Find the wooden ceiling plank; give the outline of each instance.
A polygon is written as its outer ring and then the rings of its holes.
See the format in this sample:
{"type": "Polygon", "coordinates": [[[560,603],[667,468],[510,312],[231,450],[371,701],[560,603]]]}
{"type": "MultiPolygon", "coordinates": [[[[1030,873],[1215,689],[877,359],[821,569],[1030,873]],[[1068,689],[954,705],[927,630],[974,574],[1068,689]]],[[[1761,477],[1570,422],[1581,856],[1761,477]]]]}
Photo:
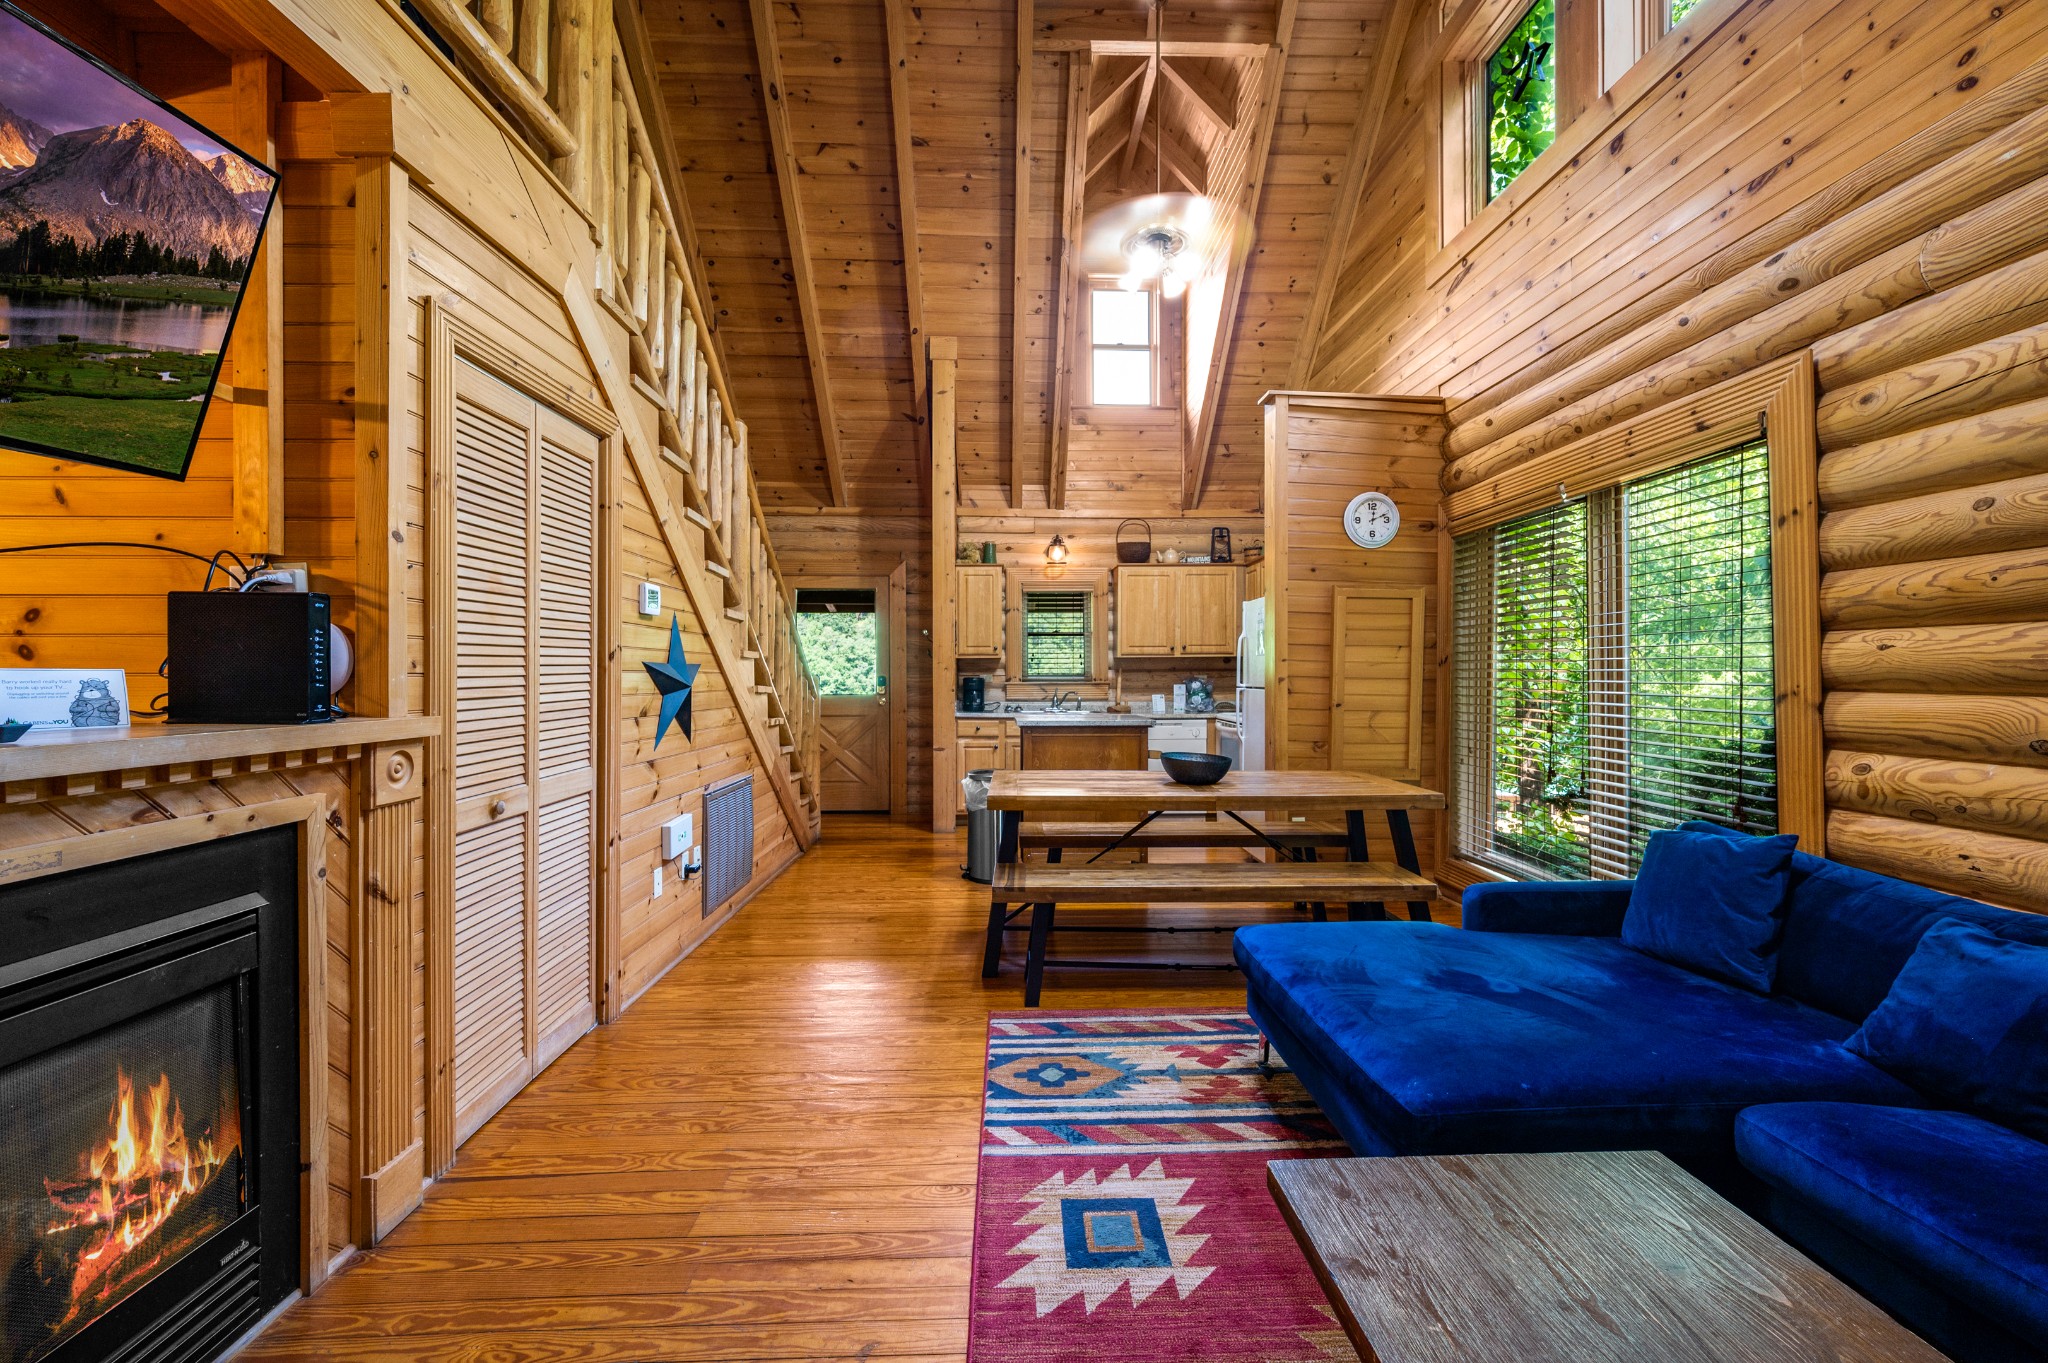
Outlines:
{"type": "MultiPolygon", "coordinates": [[[[1271,50],[1271,45],[1257,42],[1166,40],[1158,44],[1161,54],[1168,57],[1201,58],[1242,58],[1263,56],[1271,50]]],[[[1096,56],[1139,56],[1150,58],[1154,52],[1154,42],[1149,38],[1124,40],[1092,40],[1085,45],[1096,56]]],[[[1061,45],[1042,44],[1040,50],[1065,50],[1061,45]]]]}
{"type": "Polygon", "coordinates": [[[1164,63],[1163,73],[1221,133],[1236,131],[1237,117],[1231,101],[1224,91],[1199,72],[1183,69],[1178,60],[1168,58],[1164,63]]]}
{"type": "Polygon", "coordinates": [[[1026,444],[1032,424],[1027,419],[1025,396],[1029,377],[1029,356],[1024,331],[1029,295],[1029,207],[1031,183],[1031,126],[1034,106],[1033,67],[1034,0],[1018,0],[1016,22],[1014,133],[1015,159],[1012,210],[1013,230],[1012,259],[1010,416],[1011,420],[1009,506],[1023,505],[1026,444]]]}
{"type": "MultiPolygon", "coordinates": [[[[1206,194],[1208,177],[1206,160],[1175,135],[1173,129],[1165,129],[1166,147],[1164,169],[1167,175],[1179,181],[1188,192],[1199,195],[1206,194]]],[[[1147,126],[1141,138],[1148,147],[1156,147],[1155,130],[1147,126]]]]}
{"type": "MultiPolygon", "coordinates": [[[[1209,476],[1213,441],[1246,277],[1250,243],[1242,242],[1236,250],[1227,275],[1220,321],[1207,383],[1208,392],[1193,439],[1186,449],[1182,504],[1189,511],[1197,510],[1209,476]]],[[[1243,186],[1230,203],[1238,222],[1255,223],[1267,168],[1297,8],[1297,0],[1280,0],[1276,18],[1275,43],[1258,70],[1263,87],[1243,186]]]]}
{"type": "Polygon", "coordinates": [[[793,150],[789,116],[784,100],[786,88],[775,31],[772,0],[749,0],[756,52],[763,81],[764,102],[789,253],[790,272],[803,331],[831,505],[844,506],[850,502],[831,393],[822,326],[798,184],[800,170],[793,150]]]}
{"type": "Polygon", "coordinates": [[[1078,337],[1081,293],[1080,246],[1086,190],[1087,147],[1091,120],[1088,104],[1093,81],[1094,58],[1087,53],[1069,53],[1061,214],[1061,231],[1053,365],[1053,410],[1048,482],[1048,506],[1054,510],[1065,510],[1068,463],[1068,431],[1072,414],[1073,380],[1070,371],[1080,352],[1078,337]]]}
{"type": "Polygon", "coordinates": [[[1377,150],[1406,40],[1420,0],[1395,0],[1387,24],[1383,29],[1372,80],[1366,90],[1338,190],[1331,222],[1323,241],[1320,265],[1290,370],[1289,389],[1306,389],[1315,370],[1317,355],[1335,295],[1336,276],[1355,221],[1357,206],[1377,150]]]}
{"type": "MultiPolygon", "coordinates": [[[[1118,178],[1121,185],[1128,186],[1142,139],[1140,135],[1155,94],[1159,75],[1158,64],[1151,52],[1145,52],[1146,61],[1133,110],[1130,134],[1125,144],[1124,156],[1118,178]]],[[[1150,14],[1147,27],[1148,38],[1157,37],[1158,11],[1155,5],[1150,14]]]]}
{"type": "Polygon", "coordinates": [[[1090,181],[1123,151],[1129,139],[1128,131],[1122,132],[1099,148],[1092,149],[1088,159],[1087,177],[1090,181]]]}
{"type": "Polygon", "coordinates": [[[910,121],[909,45],[907,10],[909,0],[884,0],[889,69],[895,181],[902,248],[908,345],[921,474],[928,473],[930,428],[928,404],[928,368],[925,356],[926,324],[915,171],[914,142],[910,121]]]}

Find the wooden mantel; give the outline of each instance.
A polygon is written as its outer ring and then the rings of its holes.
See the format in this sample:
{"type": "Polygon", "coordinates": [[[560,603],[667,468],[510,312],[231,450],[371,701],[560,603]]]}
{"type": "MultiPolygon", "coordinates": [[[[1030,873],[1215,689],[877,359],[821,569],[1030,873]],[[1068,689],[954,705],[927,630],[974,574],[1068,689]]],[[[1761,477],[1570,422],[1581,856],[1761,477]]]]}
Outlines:
{"type": "Polygon", "coordinates": [[[153,785],[352,760],[372,745],[427,738],[440,732],[440,721],[435,717],[407,716],[388,718],[353,718],[311,725],[137,723],[124,728],[32,731],[17,742],[0,748],[0,802],[17,803],[153,785]]]}

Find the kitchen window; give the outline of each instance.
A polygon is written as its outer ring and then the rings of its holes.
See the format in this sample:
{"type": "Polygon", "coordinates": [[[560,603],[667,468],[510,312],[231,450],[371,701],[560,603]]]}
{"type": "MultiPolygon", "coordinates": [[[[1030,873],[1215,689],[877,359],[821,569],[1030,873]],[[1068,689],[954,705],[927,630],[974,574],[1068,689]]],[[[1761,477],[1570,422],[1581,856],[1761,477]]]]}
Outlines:
{"type": "Polygon", "coordinates": [[[1157,368],[1157,323],[1154,293],[1144,289],[1128,291],[1120,288],[1096,288],[1090,289],[1091,403],[1099,406],[1154,406],[1157,368]]]}
{"type": "Polygon", "coordinates": [[[1650,833],[1696,818],[1759,834],[1779,827],[1770,459],[1759,439],[1457,539],[1454,550],[1453,827],[1463,859],[1505,874],[1546,878],[1625,878],[1634,874],[1650,833]]]}
{"type": "Polygon", "coordinates": [[[1090,680],[1093,658],[1093,593],[1061,590],[1025,590],[1022,596],[1022,675],[1024,680],[1090,680]]]}

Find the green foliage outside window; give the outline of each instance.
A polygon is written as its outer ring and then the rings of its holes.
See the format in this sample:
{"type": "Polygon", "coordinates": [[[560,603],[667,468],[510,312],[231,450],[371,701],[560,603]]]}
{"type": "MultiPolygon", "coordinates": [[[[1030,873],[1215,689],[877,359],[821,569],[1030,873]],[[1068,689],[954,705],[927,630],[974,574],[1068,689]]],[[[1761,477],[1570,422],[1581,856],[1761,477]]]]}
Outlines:
{"type": "Polygon", "coordinates": [[[1552,143],[1557,130],[1554,54],[1556,39],[1556,0],[1538,0],[1486,62],[1487,196],[1489,201],[1498,195],[1552,143]]]}
{"type": "Polygon", "coordinates": [[[1588,688],[1590,629],[1587,546],[1588,507],[1581,501],[1502,527],[1495,544],[1494,833],[1498,848],[1561,876],[1582,877],[1589,873],[1586,800],[1589,751],[1588,688]]]}
{"type": "Polygon", "coordinates": [[[1036,680],[1086,679],[1091,672],[1092,654],[1089,636],[1092,612],[1092,595],[1086,592],[1032,591],[1023,593],[1024,678],[1036,680]]]}
{"type": "Polygon", "coordinates": [[[796,631],[804,663],[822,696],[864,696],[876,694],[879,685],[877,615],[870,611],[856,612],[799,612],[796,616],[796,631]]]}
{"type": "Polygon", "coordinates": [[[1671,26],[1675,26],[1682,21],[1699,6],[1702,0],[1670,0],[1669,14],[1671,26]]]}

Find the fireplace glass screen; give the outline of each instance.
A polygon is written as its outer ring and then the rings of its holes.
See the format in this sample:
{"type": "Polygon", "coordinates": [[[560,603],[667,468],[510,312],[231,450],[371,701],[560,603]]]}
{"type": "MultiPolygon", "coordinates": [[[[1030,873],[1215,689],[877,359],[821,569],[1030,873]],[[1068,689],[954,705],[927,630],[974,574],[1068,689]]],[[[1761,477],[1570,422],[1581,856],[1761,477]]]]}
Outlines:
{"type": "Polygon", "coordinates": [[[43,1358],[247,1210],[250,1197],[241,1136],[242,1093],[235,1025],[235,986],[223,984],[0,1070],[0,1363],[28,1363],[43,1358]]]}

